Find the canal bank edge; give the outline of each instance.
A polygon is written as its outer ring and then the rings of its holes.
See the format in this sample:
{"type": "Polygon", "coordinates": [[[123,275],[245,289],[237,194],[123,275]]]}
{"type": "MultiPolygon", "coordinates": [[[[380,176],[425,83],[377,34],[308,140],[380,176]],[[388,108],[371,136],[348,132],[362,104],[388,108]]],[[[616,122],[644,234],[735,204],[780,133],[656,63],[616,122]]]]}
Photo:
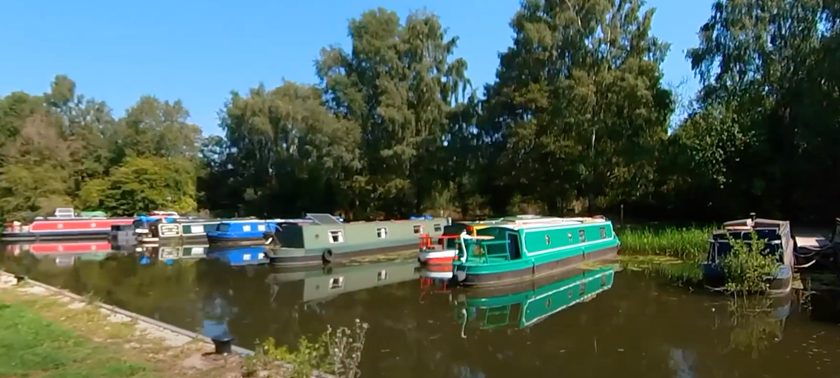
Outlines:
{"type": "MultiPolygon", "coordinates": [[[[215,347],[212,340],[206,336],[177,327],[113,306],[91,300],[67,291],[29,279],[25,280],[26,285],[19,285],[17,276],[0,270],[0,290],[14,290],[15,294],[30,299],[51,299],[58,303],[66,304],[66,308],[79,310],[92,305],[96,307],[109,323],[126,324],[133,321],[133,337],[148,340],[176,350],[177,354],[186,355],[181,362],[180,370],[189,370],[199,373],[218,372],[225,378],[242,376],[242,357],[255,355],[253,351],[237,346],[231,346],[231,355],[225,356],[214,354],[215,347]],[[235,372],[229,368],[236,366],[235,372]],[[223,372],[218,370],[228,370],[223,372]]],[[[336,378],[332,375],[320,372],[314,372],[312,378],[336,378]]],[[[293,370],[293,365],[283,362],[277,362],[282,370],[289,371],[293,370]]],[[[126,341],[127,350],[141,347],[138,343],[126,341]]]]}

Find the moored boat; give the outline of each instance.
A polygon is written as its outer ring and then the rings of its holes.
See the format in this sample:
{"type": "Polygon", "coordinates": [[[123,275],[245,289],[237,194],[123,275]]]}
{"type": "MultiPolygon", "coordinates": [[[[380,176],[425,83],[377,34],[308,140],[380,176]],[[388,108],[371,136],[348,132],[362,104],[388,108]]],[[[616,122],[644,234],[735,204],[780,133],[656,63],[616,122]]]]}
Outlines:
{"type": "Polygon", "coordinates": [[[285,265],[328,264],[332,262],[364,256],[411,250],[416,247],[419,236],[426,233],[435,238],[443,233],[443,228],[449,221],[443,218],[424,217],[419,219],[343,223],[330,214],[307,214],[307,218],[312,220],[311,223],[278,223],[274,236],[280,247],[268,252],[272,264],[285,265]]]}
{"type": "Polygon", "coordinates": [[[486,330],[496,328],[526,328],[543,320],[578,303],[590,300],[600,293],[612,288],[615,270],[612,265],[598,268],[590,269],[572,268],[525,282],[493,288],[482,288],[457,295],[455,301],[458,308],[458,319],[462,326],[462,337],[466,337],[468,323],[480,319],[479,329],[486,330]]]}
{"type": "Polygon", "coordinates": [[[265,245],[273,242],[277,225],[274,221],[258,220],[226,220],[219,223],[215,230],[206,233],[207,240],[210,245],[216,247],[248,246],[255,245],[265,245]]]}
{"type": "Polygon", "coordinates": [[[585,262],[590,262],[612,257],[616,255],[620,246],[620,241],[614,232],[612,222],[602,216],[593,217],[573,218],[531,217],[496,223],[478,230],[475,237],[463,232],[460,239],[458,257],[453,263],[456,277],[460,284],[468,286],[504,284],[536,277],[572,267],[585,262]]]}
{"type": "Polygon", "coordinates": [[[27,224],[16,221],[5,223],[3,232],[0,237],[4,242],[21,241],[52,240],[83,239],[103,238],[107,237],[113,225],[132,224],[133,218],[85,217],[77,217],[74,210],[69,208],[56,209],[55,217],[37,217],[27,224]]]}
{"type": "Polygon", "coordinates": [[[451,224],[444,226],[443,233],[438,237],[436,241],[428,234],[422,234],[420,238],[420,252],[418,256],[418,261],[422,264],[450,264],[454,261],[458,254],[458,247],[461,232],[465,232],[469,235],[476,236],[477,230],[484,228],[492,224],[502,222],[504,218],[489,220],[453,222],[451,224]]]}
{"type": "Polygon", "coordinates": [[[703,265],[704,280],[709,287],[721,287],[725,281],[726,277],[720,264],[728,253],[733,249],[730,240],[738,241],[747,245],[754,243],[763,243],[762,253],[777,256],[779,264],[778,269],[766,279],[768,285],[767,292],[771,295],[785,294],[791,290],[792,286],[796,244],[788,221],[756,218],[755,214],[751,214],[750,218],[725,222],[721,230],[714,231],[709,241],[710,246],[706,261],[703,265]],[[758,239],[753,240],[753,234],[758,239]]]}

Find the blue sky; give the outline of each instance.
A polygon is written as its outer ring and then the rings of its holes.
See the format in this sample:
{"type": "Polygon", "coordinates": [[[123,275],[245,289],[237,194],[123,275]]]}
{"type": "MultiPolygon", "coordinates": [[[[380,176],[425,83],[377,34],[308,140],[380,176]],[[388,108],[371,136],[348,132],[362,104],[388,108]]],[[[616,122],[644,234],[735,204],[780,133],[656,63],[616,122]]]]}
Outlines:
{"type": "MultiPolygon", "coordinates": [[[[144,1],[73,0],[0,1],[0,53],[0,96],[19,90],[34,93],[46,92],[55,74],[66,74],[75,80],[80,93],[106,101],[118,117],[144,93],[163,99],[182,99],[192,114],[191,120],[208,133],[218,133],[217,114],[231,90],[245,91],[261,82],[276,87],[283,79],[311,83],[315,82],[313,63],[322,47],[332,44],[348,46],[347,21],[366,10],[380,6],[396,11],[403,17],[411,10],[425,8],[438,14],[451,33],[460,37],[458,54],[469,61],[469,75],[477,85],[493,80],[498,62],[497,54],[511,44],[510,18],[519,7],[518,0],[425,0],[285,1],[250,0],[240,1],[150,0],[144,1]]],[[[690,80],[684,89],[692,93],[698,88],[685,57],[685,50],[697,44],[696,31],[710,14],[711,0],[672,1],[656,0],[647,3],[657,9],[653,33],[672,44],[672,51],[663,67],[668,81],[675,83],[690,80]]]]}

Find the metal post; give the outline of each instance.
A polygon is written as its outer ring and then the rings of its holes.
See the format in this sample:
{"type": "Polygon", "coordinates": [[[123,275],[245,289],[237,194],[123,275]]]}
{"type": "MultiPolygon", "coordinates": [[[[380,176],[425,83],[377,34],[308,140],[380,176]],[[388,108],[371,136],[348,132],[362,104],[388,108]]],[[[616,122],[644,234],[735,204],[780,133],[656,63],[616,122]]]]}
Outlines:
{"type": "Polygon", "coordinates": [[[215,348],[215,354],[223,355],[227,355],[231,353],[232,349],[232,344],[235,338],[225,331],[221,334],[216,336],[211,339],[214,344],[215,348]]]}
{"type": "Polygon", "coordinates": [[[621,204],[620,207],[620,223],[623,227],[624,223],[624,204],[621,204]]]}

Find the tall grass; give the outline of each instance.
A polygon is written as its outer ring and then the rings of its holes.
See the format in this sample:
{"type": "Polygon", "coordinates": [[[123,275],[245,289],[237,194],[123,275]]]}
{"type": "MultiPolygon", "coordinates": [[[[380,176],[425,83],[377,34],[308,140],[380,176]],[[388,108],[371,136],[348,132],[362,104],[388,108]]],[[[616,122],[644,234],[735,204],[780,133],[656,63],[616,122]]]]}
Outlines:
{"type": "Polygon", "coordinates": [[[627,226],[616,229],[621,242],[622,253],[638,255],[653,255],[673,257],[688,262],[699,262],[705,260],[709,247],[709,238],[714,228],[713,226],[695,227],[649,227],[627,226]]]}

